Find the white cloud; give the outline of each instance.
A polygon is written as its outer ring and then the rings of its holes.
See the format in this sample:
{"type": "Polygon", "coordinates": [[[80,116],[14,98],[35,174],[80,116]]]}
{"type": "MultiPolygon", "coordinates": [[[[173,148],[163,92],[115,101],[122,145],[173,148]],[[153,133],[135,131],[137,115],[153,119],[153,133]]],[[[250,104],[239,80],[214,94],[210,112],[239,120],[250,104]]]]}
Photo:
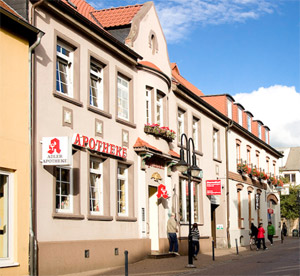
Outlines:
{"type": "Polygon", "coordinates": [[[250,111],[254,115],[254,119],[260,120],[271,129],[270,134],[270,144],[274,147],[287,147],[300,146],[300,93],[296,92],[295,87],[290,87],[279,85],[275,85],[267,88],[262,87],[257,90],[250,93],[240,93],[233,96],[236,102],[242,104],[246,110],[250,111]]]}
{"type": "Polygon", "coordinates": [[[183,39],[195,24],[220,24],[236,22],[244,22],[249,19],[256,19],[266,13],[272,13],[274,8],[274,1],[268,0],[191,0],[167,0],[163,1],[155,1],[155,5],[167,40],[170,43],[175,43],[180,40],[183,39]]]}

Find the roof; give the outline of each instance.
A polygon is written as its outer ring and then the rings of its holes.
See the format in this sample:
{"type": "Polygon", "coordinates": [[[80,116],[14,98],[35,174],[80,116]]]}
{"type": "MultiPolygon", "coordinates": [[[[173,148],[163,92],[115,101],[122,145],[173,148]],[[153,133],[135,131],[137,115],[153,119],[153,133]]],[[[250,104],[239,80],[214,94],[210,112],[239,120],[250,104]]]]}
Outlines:
{"type": "Polygon", "coordinates": [[[162,70],[154,64],[152,62],[146,61],[140,61],[139,63],[143,65],[154,69],[158,71],[162,72],[162,70]]]}
{"type": "Polygon", "coordinates": [[[291,147],[290,150],[285,166],[284,165],[283,170],[287,170],[291,171],[295,170],[300,171],[300,147],[291,147]]]}
{"type": "Polygon", "coordinates": [[[63,2],[88,19],[102,28],[104,28],[99,23],[91,14],[97,10],[94,8],[85,1],[83,0],[62,0],[62,2],[63,2]]]}
{"type": "Polygon", "coordinates": [[[121,7],[106,9],[101,10],[93,12],[93,16],[99,21],[104,28],[108,28],[120,26],[125,26],[131,24],[132,20],[137,13],[141,8],[144,5],[138,4],[135,5],[122,7],[121,7]]]}
{"type": "Polygon", "coordinates": [[[175,80],[180,84],[184,86],[189,90],[195,94],[195,95],[200,96],[204,96],[204,95],[201,90],[200,90],[195,86],[188,81],[183,77],[180,74],[178,67],[176,63],[171,63],[172,75],[175,80]]]}
{"type": "Polygon", "coordinates": [[[24,20],[25,20],[21,15],[16,12],[13,8],[8,5],[2,0],[0,0],[0,7],[11,13],[16,16],[24,20]]]}

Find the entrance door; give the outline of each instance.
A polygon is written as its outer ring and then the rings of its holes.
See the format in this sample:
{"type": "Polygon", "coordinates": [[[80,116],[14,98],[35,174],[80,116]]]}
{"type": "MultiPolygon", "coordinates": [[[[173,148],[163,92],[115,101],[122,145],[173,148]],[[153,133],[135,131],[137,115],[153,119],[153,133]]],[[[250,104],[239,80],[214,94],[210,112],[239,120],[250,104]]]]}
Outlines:
{"type": "Polygon", "coordinates": [[[214,242],[214,246],[216,247],[216,213],[215,211],[218,206],[219,205],[211,204],[211,228],[212,238],[214,242]]]}
{"type": "Polygon", "coordinates": [[[154,251],[159,251],[159,247],[158,228],[158,213],[157,194],[157,187],[155,187],[149,186],[149,236],[151,240],[151,250],[154,251]]]}

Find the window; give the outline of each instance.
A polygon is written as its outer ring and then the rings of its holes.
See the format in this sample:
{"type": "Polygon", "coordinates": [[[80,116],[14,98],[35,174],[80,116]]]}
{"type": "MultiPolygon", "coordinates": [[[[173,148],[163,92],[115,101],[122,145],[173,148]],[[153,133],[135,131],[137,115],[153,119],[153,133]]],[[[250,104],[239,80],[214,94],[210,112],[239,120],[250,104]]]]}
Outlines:
{"type": "Polygon", "coordinates": [[[243,116],[243,112],[241,108],[238,108],[238,122],[242,127],[243,123],[243,119],[242,121],[243,116]]]}
{"type": "Polygon", "coordinates": [[[266,128],[265,130],[265,141],[268,145],[269,143],[269,132],[266,128]]]}
{"type": "MultiPolygon", "coordinates": [[[[180,193],[179,196],[180,211],[179,209],[180,217],[180,221],[183,222],[187,223],[189,219],[189,202],[188,185],[188,181],[184,179],[180,179],[179,184],[180,193]]],[[[192,222],[190,223],[198,222],[200,221],[199,216],[199,184],[195,182],[191,182],[191,192],[192,190],[191,198],[191,202],[192,222]]]]}
{"type": "Polygon", "coordinates": [[[8,265],[13,263],[13,259],[14,253],[13,251],[14,247],[13,243],[14,231],[13,232],[14,214],[13,209],[14,205],[13,198],[14,200],[13,181],[13,174],[4,171],[0,171],[0,267],[8,265]]]}
{"type": "Polygon", "coordinates": [[[71,168],[60,167],[56,167],[55,169],[56,183],[56,212],[69,213],[73,212],[73,191],[72,176],[72,172],[71,168]]]}
{"type": "Polygon", "coordinates": [[[228,99],[227,102],[227,108],[228,118],[232,119],[232,101],[228,99]]]}
{"type": "Polygon", "coordinates": [[[90,105],[100,109],[103,110],[104,108],[103,101],[104,103],[103,88],[103,69],[101,65],[95,60],[91,58],[90,67],[90,105]]]}
{"type": "Polygon", "coordinates": [[[156,98],[156,123],[159,125],[163,125],[163,95],[162,95],[159,93],[157,93],[156,98]]]}
{"type": "Polygon", "coordinates": [[[124,164],[120,164],[118,165],[117,182],[117,194],[118,198],[117,201],[117,205],[118,215],[121,216],[128,216],[128,171],[127,166],[123,165],[124,164]]]}
{"type": "Polygon", "coordinates": [[[293,174],[284,174],[284,178],[286,178],[287,179],[289,183],[296,183],[296,174],[292,173],[293,174]]]}
{"type": "Polygon", "coordinates": [[[192,137],[194,142],[195,150],[199,150],[199,131],[198,127],[199,129],[198,123],[199,125],[199,119],[198,119],[194,117],[193,116],[193,120],[192,127],[193,128],[192,137]]]}
{"type": "Polygon", "coordinates": [[[151,90],[150,88],[146,88],[146,123],[151,124],[152,122],[152,118],[151,120],[152,115],[151,108],[151,90]]]}
{"type": "Polygon", "coordinates": [[[251,116],[249,115],[247,115],[247,128],[250,133],[251,131],[251,116]]]}
{"type": "Polygon", "coordinates": [[[91,158],[90,161],[90,187],[89,191],[90,195],[90,213],[93,214],[99,215],[103,215],[103,167],[102,160],[97,159],[95,158],[91,158]]]}
{"type": "Polygon", "coordinates": [[[267,158],[266,161],[266,166],[267,174],[271,173],[270,172],[269,162],[269,158],[267,158]]]}
{"type": "Polygon", "coordinates": [[[258,136],[260,140],[262,138],[262,134],[261,129],[262,127],[260,123],[258,123],[258,136]]]}
{"type": "Polygon", "coordinates": [[[240,147],[240,143],[236,143],[236,158],[238,163],[241,162],[240,147]]]}
{"type": "Polygon", "coordinates": [[[57,45],[56,56],[56,91],[64,94],[70,97],[73,97],[73,52],[75,51],[63,43],[59,41],[58,41],[57,45]]]}
{"type": "Polygon", "coordinates": [[[184,132],[184,114],[185,112],[181,110],[178,109],[177,119],[178,123],[177,136],[178,142],[179,144],[181,140],[181,136],[184,132]]]}
{"type": "Polygon", "coordinates": [[[118,94],[117,92],[118,106],[118,117],[127,121],[129,121],[129,80],[120,75],[118,75],[117,80],[117,86],[118,94]]]}
{"type": "Polygon", "coordinates": [[[250,166],[251,166],[251,148],[249,147],[247,147],[247,165],[250,166]]]}
{"type": "Polygon", "coordinates": [[[213,128],[213,158],[215,159],[219,159],[220,155],[219,148],[220,147],[219,142],[219,130],[215,128],[213,128]]]}
{"type": "Polygon", "coordinates": [[[256,165],[259,170],[260,163],[259,160],[259,155],[260,155],[258,151],[256,153],[256,165]]]}

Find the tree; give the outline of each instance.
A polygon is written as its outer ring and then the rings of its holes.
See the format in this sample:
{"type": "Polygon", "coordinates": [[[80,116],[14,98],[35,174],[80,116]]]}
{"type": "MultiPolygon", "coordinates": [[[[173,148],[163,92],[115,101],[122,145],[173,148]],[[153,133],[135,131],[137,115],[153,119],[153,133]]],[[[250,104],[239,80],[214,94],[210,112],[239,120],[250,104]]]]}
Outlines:
{"type": "Polygon", "coordinates": [[[300,190],[300,186],[291,186],[290,184],[289,191],[289,195],[281,195],[280,197],[281,213],[281,217],[283,217],[287,219],[291,219],[293,220],[299,217],[299,209],[300,207],[297,200],[297,193],[299,188],[300,190]]]}

